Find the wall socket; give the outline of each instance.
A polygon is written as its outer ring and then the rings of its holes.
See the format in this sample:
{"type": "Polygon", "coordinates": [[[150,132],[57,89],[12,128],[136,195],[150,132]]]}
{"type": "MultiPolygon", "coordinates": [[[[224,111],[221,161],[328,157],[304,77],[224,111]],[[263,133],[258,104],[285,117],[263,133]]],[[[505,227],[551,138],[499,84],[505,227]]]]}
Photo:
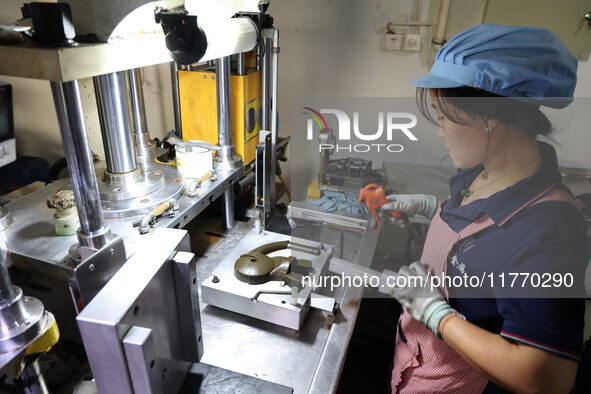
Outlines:
{"type": "Polygon", "coordinates": [[[400,51],[402,48],[402,43],[404,35],[400,34],[388,33],[386,33],[383,38],[383,46],[384,50],[395,51],[400,51]]]}
{"type": "Polygon", "coordinates": [[[409,51],[417,51],[417,52],[421,50],[421,46],[422,36],[419,34],[405,34],[404,46],[404,50],[409,51]]]}

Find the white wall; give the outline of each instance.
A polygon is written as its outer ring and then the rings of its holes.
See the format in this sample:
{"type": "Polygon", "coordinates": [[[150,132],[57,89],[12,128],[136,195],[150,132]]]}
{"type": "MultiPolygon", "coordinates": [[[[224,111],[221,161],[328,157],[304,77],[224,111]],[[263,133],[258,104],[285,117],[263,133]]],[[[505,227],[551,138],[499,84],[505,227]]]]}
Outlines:
{"type": "MultiPolygon", "coordinates": [[[[280,135],[290,135],[295,102],[316,97],[324,98],[337,97],[414,97],[414,88],[409,82],[426,72],[427,68],[420,63],[418,54],[399,54],[381,50],[381,38],[388,22],[408,21],[412,6],[412,1],[374,0],[357,1],[353,0],[302,0],[298,1],[276,0],[271,2],[270,13],[275,17],[275,25],[280,29],[279,86],[278,106],[280,135]]],[[[292,152],[291,171],[282,166],[291,182],[293,199],[305,199],[307,184],[317,176],[319,161],[317,155],[301,158],[302,152],[292,152]],[[291,178],[290,172],[298,173],[297,177],[291,178]]]]}

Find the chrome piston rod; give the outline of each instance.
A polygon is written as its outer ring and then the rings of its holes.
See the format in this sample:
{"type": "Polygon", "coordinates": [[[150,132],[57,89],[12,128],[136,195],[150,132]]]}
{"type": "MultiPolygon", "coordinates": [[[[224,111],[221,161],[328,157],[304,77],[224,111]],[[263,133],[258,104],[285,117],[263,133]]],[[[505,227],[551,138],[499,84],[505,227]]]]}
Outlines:
{"type": "Polygon", "coordinates": [[[51,82],[51,86],[59,124],[61,137],[67,161],[81,227],[78,231],[78,238],[81,245],[97,249],[105,245],[111,238],[110,230],[104,220],[90,146],[88,140],[78,82],[72,81],[68,82],[51,82]]]}
{"type": "Polygon", "coordinates": [[[171,75],[171,79],[173,102],[173,106],[175,126],[175,130],[177,135],[179,139],[182,139],[182,128],[180,106],[179,86],[178,75],[178,64],[173,61],[170,65],[171,75]]]}
{"type": "Polygon", "coordinates": [[[131,128],[127,98],[125,76],[124,72],[116,72],[97,76],[93,78],[97,100],[107,167],[108,173],[120,174],[134,171],[137,167],[133,142],[131,128]]]}
{"type": "Polygon", "coordinates": [[[271,131],[271,97],[272,93],[271,79],[272,57],[272,37],[263,37],[262,57],[261,62],[262,92],[261,96],[262,102],[262,109],[261,107],[262,114],[261,129],[264,130],[271,131]]]}
{"type": "MultiPolygon", "coordinates": [[[[243,165],[240,159],[236,154],[232,139],[232,131],[230,97],[230,56],[216,60],[217,105],[218,113],[218,144],[221,148],[216,152],[217,168],[222,170],[243,165]]],[[[224,192],[225,220],[225,224],[226,228],[230,229],[234,227],[234,198],[233,189],[230,185],[224,192]]]]}
{"type": "Polygon", "coordinates": [[[230,94],[230,57],[225,57],[216,61],[217,104],[218,114],[218,144],[221,148],[218,159],[222,161],[231,160],[235,154],[235,148],[232,139],[232,132],[230,94]]]}
{"type": "Polygon", "coordinates": [[[143,163],[151,163],[154,159],[154,149],[150,141],[150,137],[147,124],[141,75],[141,69],[126,70],[129,92],[129,103],[130,115],[132,122],[132,130],[135,143],[136,159],[143,163]]]}

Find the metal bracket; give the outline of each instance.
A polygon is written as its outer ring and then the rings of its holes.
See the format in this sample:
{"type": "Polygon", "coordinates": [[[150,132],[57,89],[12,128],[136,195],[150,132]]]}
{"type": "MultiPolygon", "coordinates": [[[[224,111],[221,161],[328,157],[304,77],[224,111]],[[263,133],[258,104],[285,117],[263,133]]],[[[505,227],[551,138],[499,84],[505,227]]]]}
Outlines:
{"type": "Polygon", "coordinates": [[[268,132],[261,130],[259,136],[261,142],[256,147],[256,163],[255,204],[256,208],[260,210],[262,214],[263,223],[263,227],[266,227],[271,217],[271,202],[273,190],[271,190],[271,177],[273,177],[271,163],[273,159],[272,157],[271,134],[268,132]]]}
{"type": "Polygon", "coordinates": [[[195,263],[195,254],[186,252],[178,251],[173,258],[174,267],[173,269],[175,290],[179,315],[181,334],[183,339],[185,356],[185,361],[199,362],[203,354],[203,345],[201,327],[201,321],[199,307],[199,299],[197,289],[197,277],[195,263]]]}
{"type": "Polygon", "coordinates": [[[89,303],[94,297],[119,269],[126,260],[126,254],[123,239],[116,235],[115,238],[102,248],[98,250],[80,263],[74,270],[74,274],[69,281],[74,303],[79,313],[83,306],[89,303]]]}

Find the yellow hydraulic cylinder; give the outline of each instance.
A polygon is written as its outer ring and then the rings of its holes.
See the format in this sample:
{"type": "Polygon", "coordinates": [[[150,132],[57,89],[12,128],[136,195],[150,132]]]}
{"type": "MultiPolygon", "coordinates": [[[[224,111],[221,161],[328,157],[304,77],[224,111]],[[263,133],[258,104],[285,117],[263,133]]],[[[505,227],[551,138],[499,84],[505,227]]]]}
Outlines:
{"type": "MultiPolygon", "coordinates": [[[[218,144],[217,105],[215,72],[194,70],[188,71],[180,69],[178,73],[181,119],[184,140],[202,140],[214,144],[218,144]]],[[[246,69],[247,73],[243,75],[231,75],[231,91],[232,141],[236,148],[236,152],[241,156],[245,165],[250,163],[254,160],[260,125],[261,110],[260,87],[260,71],[246,69]]]]}

